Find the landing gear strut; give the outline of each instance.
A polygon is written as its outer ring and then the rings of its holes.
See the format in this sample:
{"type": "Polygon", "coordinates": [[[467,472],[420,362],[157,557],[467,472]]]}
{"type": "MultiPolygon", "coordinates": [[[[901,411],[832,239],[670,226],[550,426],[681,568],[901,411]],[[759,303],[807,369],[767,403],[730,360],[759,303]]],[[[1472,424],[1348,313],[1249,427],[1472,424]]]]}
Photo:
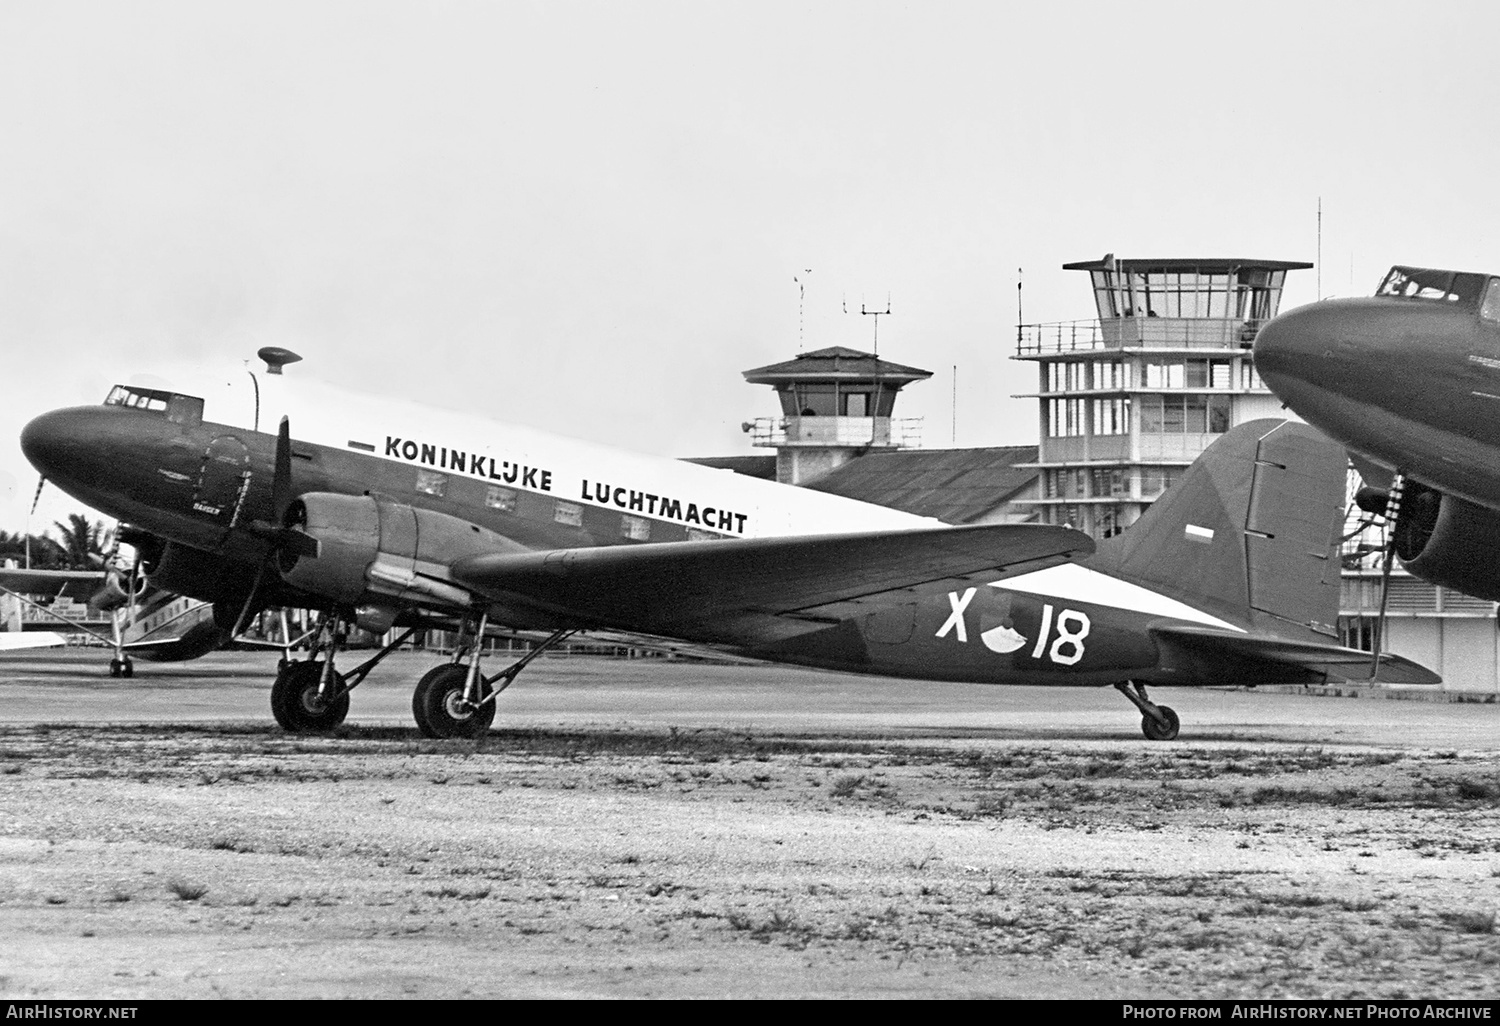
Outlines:
{"type": "Polygon", "coordinates": [[[433,738],[473,738],[482,736],[489,730],[495,715],[495,697],[506,689],[532,660],[574,633],[573,629],[558,630],[515,662],[497,674],[487,677],[479,670],[488,615],[481,614],[476,629],[469,638],[467,646],[460,646],[450,663],[434,668],[421,678],[414,691],[412,705],[414,720],[423,735],[433,738]]]}
{"type": "Polygon", "coordinates": [[[1174,740],[1178,736],[1179,728],[1179,719],[1174,710],[1167,706],[1154,703],[1147,697],[1145,686],[1131,681],[1125,681],[1114,686],[1143,713],[1142,730],[1145,737],[1151,740],[1164,741],[1174,740]]]}
{"type": "Polygon", "coordinates": [[[290,661],[283,657],[271,691],[271,710],[278,724],[292,733],[318,733],[330,731],[341,725],[348,713],[350,692],[392,651],[411,637],[415,629],[408,629],[388,645],[346,675],[333,669],[336,652],[342,649],[345,636],[341,619],[336,612],[322,616],[314,635],[311,649],[306,660],[290,661]],[[319,660],[319,653],[326,648],[327,658],[319,660]]]}

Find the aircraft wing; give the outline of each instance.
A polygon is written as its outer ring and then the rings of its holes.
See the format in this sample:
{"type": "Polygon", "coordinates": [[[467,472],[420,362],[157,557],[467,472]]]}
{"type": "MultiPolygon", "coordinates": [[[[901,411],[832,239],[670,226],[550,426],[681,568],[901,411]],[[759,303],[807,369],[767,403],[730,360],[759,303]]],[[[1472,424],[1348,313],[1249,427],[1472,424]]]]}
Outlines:
{"type": "Polygon", "coordinates": [[[23,569],[0,567],[0,589],[24,595],[46,595],[54,597],[66,596],[82,601],[88,599],[104,585],[107,574],[103,571],[23,569]]]}
{"type": "Polygon", "coordinates": [[[62,646],[67,643],[59,633],[47,631],[21,632],[15,631],[0,631],[0,651],[10,651],[33,648],[62,646]]]}
{"type": "MultiPolygon", "coordinates": [[[[1212,629],[1183,626],[1154,627],[1152,632],[1188,647],[1203,647],[1252,659],[1292,665],[1352,681],[1368,679],[1373,653],[1341,646],[1284,638],[1267,634],[1233,634],[1212,629]]],[[[1386,653],[1381,655],[1377,681],[1383,683],[1429,685],[1441,684],[1441,676],[1404,657],[1386,653]]]]}
{"type": "Polygon", "coordinates": [[[893,592],[915,593],[922,585],[982,573],[990,580],[1071,560],[1095,549],[1089,536],[1067,528],[1031,524],[933,528],[896,532],[648,544],[470,556],[449,567],[454,580],[502,603],[587,627],[599,626],[713,642],[743,640],[749,630],[781,620],[780,633],[795,633],[837,621],[893,592]]]}

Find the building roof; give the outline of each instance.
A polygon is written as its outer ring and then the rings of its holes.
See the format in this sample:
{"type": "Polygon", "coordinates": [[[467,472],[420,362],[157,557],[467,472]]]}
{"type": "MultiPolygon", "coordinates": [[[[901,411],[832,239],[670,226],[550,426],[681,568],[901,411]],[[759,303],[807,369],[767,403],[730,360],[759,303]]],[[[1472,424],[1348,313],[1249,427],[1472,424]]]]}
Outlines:
{"type": "Polygon", "coordinates": [[[1036,446],[997,447],[941,450],[921,449],[872,452],[846,463],[804,487],[935,518],[954,525],[973,522],[1014,497],[1037,478],[1038,469],[1017,464],[1035,464],[1038,451],[1036,446]]]}
{"type": "Polygon", "coordinates": [[[754,454],[714,457],[686,458],[682,461],[713,468],[730,470],[743,475],[768,480],[777,480],[777,456],[773,454],[754,454]]]}
{"type": "Polygon", "coordinates": [[[875,355],[840,346],[835,346],[799,354],[791,360],[745,371],[743,375],[748,382],[773,385],[798,381],[880,381],[884,384],[898,386],[932,377],[932,372],[883,360],[875,355]]]}
{"type": "Polygon", "coordinates": [[[1127,272],[1157,270],[1229,270],[1245,268],[1274,270],[1310,269],[1315,265],[1309,262],[1244,258],[1215,257],[1209,258],[1116,258],[1110,253],[1099,259],[1064,264],[1062,270],[1119,270],[1127,272]]]}

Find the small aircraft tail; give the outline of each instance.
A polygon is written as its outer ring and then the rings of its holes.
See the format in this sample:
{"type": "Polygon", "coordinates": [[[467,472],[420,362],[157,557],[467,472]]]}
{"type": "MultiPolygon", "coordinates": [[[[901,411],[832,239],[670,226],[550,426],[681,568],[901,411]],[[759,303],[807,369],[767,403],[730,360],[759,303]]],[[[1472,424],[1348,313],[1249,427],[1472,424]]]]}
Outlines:
{"type": "Polygon", "coordinates": [[[1339,543],[1345,511],[1346,456],[1343,448],[1304,424],[1268,418],[1239,425],[1211,445],[1172,488],[1123,533],[1101,543],[1091,566],[1146,586],[1256,633],[1326,644],[1335,636],[1340,586],[1339,543]]]}

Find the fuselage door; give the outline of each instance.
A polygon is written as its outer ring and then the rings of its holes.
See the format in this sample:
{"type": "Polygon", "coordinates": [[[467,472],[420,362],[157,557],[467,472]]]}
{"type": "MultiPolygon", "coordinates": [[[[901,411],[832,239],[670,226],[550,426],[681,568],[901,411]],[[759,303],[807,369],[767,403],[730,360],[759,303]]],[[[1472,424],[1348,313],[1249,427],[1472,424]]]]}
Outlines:
{"type": "Polygon", "coordinates": [[[205,451],[193,502],[193,510],[223,523],[226,528],[233,527],[238,520],[249,486],[251,474],[249,456],[246,446],[235,436],[221,435],[213,439],[205,451]]]}

